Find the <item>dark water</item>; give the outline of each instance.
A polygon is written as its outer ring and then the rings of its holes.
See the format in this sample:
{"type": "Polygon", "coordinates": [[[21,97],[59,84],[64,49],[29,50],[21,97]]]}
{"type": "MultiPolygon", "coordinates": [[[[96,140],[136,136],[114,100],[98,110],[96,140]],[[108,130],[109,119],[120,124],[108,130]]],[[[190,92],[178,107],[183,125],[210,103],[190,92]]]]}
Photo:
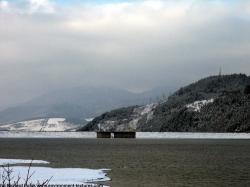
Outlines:
{"type": "Polygon", "coordinates": [[[30,158],[50,161],[52,167],[72,167],[95,168],[109,168],[113,170],[108,175],[113,179],[108,185],[115,187],[149,187],[182,186],[250,186],[250,140],[168,140],[118,139],[48,139],[0,139],[0,158],[9,158],[30,159],[30,158]]]}

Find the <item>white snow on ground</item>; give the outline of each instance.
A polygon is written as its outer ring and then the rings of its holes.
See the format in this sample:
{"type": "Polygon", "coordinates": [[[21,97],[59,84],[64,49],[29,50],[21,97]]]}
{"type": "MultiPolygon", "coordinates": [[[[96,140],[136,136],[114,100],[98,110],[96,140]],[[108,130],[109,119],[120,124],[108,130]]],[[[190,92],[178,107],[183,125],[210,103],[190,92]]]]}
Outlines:
{"type": "Polygon", "coordinates": [[[43,119],[40,119],[25,121],[15,123],[0,125],[0,130],[19,131],[74,131],[77,126],[73,124],[65,122],[65,118],[47,118],[43,119]]]}
{"type": "MultiPolygon", "coordinates": [[[[31,173],[35,172],[34,173],[29,181],[29,183],[35,184],[44,182],[46,180],[51,178],[50,182],[49,183],[50,185],[63,184],[82,184],[98,182],[104,181],[108,181],[111,179],[110,178],[106,176],[106,173],[107,169],[92,169],[70,168],[61,168],[39,167],[31,167],[30,172],[31,173]]],[[[9,168],[13,170],[13,181],[17,180],[18,175],[20,175],[21,179],[18,184],[24,184],[28,169],[28,166],[15,166],[9,168]]],[[[0,173],[2,173],[4,168],[0,168],[0,173]]],[[[0,183],[2,182],[0,178],[0,183]]]]}
{"type": "Polygon", "coordinates": [[[192,110],[196,112],[200,112],[201,108],[206,105],[210,103],[213,103],[214,101],[213,97],[212,99],[206,100],[195,101],[194,103],[188,104],[186,106],[187,108],[192,110]]]}
{"type": "Polygon", "coordinates": [[[68,123],[65,123],[65,118],[49,118],[47,122],[47,123],[42,130],[43,131],[65,131],[72,128],[74,127],[70,124],[68,123]]]}
{"type": "MultiPolygon", "coordinates": [[[[82,184],[91,183],[89,184],[96,182],[108,181],[111,179],[110,178],[106,176],[106,171],[109,171],[109,169],[96,169],[74,168],[61,168],[39,167],[34,167],[32,166],[30,169],[30,174],[34,173],[31,178],[30,177],[29,183],[35,184],[42,183],[48,179],[52,178],[51,179],[49,183],[51,185],[62,184],[60,185],[73,184],[82,184]]],[[[19,177],[21,178],[19,182],[19,184],[24,184],[27,174],[29,167],[27,166],[11,166],[9,170],[12,170],[11,179],[13,176],[12,183],[14,183],[19,177]]],[[[30,164],[32,160],[32,164],[49,164],[49,162],[41,160],[36,160],[10,159],[1,159],[0,157],[0,166],[5,166],[9,164],[12,165],[17,164],[30,164]]],[[[4,173],[4,167],[0,167],[0,176],[4,173]]],[[[0,177],[0,185],[1,183],[2,185],[2,179],[4,178],[0,177]]]]}
{"type": "Polygon", "coordinates": [[[31,160],[15,159],[6,159],[0,158],[0,166],[6,165],[8,164],[12,165],[17,164],[30,164],[32,161],[32,164],[49,164],[49,162],[41,160],[31,160]]]}
{"type": "Polygon", "coordinates": [[[43,127],[46,122],[46,120],[44,119],[38,119],[36,120],[24,121],[16,123],[2,125],[1,124],[0,129],[8,130],[12,130],[12,131],[16,130],[25,131],[27,129],[29,129],[33,131],[40,131],[42,127],[43,127]]]}
{"type": "Polygon", "coordinates": [[[47,122],[47,124],[52,125],[59,125],[60,123],[65,121],[65,118],[49,118],[47,122]]]}
{"type": "Polygon", "coordinates": [[[151,112],[156,106],[156,104],[152,103],[154,104],[149,104],[143,107],[143,110],[141,111],[141,115],[147,114],[151,112]]]}
{"type": "Polygon", "coordinates": [[[89,122],[93,121],[94,118],[86,118],[85,121],[89,122]]]}

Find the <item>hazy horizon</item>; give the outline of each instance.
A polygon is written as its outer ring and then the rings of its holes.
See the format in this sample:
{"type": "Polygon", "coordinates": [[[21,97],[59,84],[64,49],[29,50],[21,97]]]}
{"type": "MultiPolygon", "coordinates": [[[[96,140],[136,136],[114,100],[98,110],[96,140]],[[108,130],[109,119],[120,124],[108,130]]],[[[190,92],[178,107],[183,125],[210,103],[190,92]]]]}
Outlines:
{"type": "Polygon", "coordinates": [[[187,0],[176,1],[172,0],[165,1],[161,0],[140,0],[136,1],[124,0],[107,0],[103,1],[97,0],[90,1],[68,0],[0,0],[0,86],[1,90],[0,99],[0,109],[15,105],[46,93],[61,89],[88,86],[120,88],[134,92],[141,92],[159,87],[179,87],[204,77],[218,74],[221,66],[223,74],[240,73],[250,74],[250,1],[238,1],[214,0],[209,1],[187,0]]]}

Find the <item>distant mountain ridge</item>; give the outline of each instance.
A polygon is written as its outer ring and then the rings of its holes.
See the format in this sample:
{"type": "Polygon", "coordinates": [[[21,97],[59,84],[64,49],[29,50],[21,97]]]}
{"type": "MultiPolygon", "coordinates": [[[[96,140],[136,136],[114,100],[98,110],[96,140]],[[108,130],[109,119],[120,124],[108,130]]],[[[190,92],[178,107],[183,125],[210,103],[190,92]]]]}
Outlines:
{"type": "Polygon", "coordinates": [[[248,92],[243,90],[249,89],[250,81],[250,77],[243,74],[234,74],[230,75],[223,75],[207,77],[180,89],[170,96],[166,101],[154,104],[155,105],[136,106],[114,110],[103,114],[99,116],[80,130],[87,131],[99,130],[108,131],[126,130],[147,131],[163,131],[196,132],[250,132],[250,96],[248,92]],[[138,113],[138,110],[144,110],[145,112],[138,113]]]}
{"type": "Polygon", "coordinates": [[[52,92],[36,98],[18,106],[9,108],[0,112],[0,124],[12,123],[31,120],[35,119],[50,118],[66,118],[67,121],[71,123],[80,124],[84,123],[85,119],[94,117],[106,111],[121,107],[126,106],[137,104],[139,105],[147,103],[151,100],[157,97],[161,93],[153,92],[149,92],[137,94],[124,90],[115,88],[101,87],[78,87],[76,88],[72,88],[64,89],[52,92]]]}

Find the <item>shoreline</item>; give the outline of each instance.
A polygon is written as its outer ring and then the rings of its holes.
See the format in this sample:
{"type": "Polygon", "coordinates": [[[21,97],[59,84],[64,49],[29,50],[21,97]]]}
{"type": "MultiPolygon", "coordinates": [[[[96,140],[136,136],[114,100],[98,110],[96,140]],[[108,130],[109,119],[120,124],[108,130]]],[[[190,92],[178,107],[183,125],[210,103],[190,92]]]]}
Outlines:
{"type": "MultiPolygon", "coordinates": [[[[250,139],[250,133],[224,133],[202,132],[136,132],[136,139],[250,139]]],[[[80,139],[97,139],[96,136],[96,132],[45,132],[25,131],[0,131],[0,138],[51,138],[80,139]]]]}

